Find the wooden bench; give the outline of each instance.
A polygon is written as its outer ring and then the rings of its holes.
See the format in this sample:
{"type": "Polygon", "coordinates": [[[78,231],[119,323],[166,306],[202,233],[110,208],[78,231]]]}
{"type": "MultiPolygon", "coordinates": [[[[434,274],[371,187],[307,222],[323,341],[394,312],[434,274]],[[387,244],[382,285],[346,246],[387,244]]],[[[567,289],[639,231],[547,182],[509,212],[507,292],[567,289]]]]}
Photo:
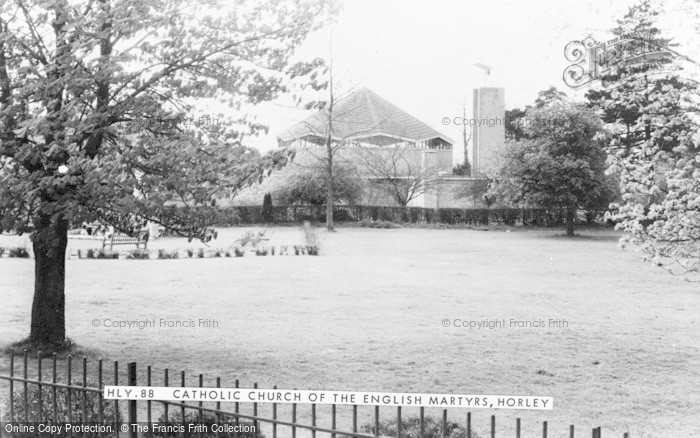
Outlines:
{"type": "Polygon", "coordinates": [[[143,249],[147,249],[147,245],[149,238],[148,232],[145,229],[132,236],[120,232],[114,231],[111,236],[105,236],[102,242],[102,249],[104,250],[108,244],[110,252],[113,250],[113,246],[118,245],[136,245],[136,249],[140,249],[140,245],[143,245],[143,249]]]}
{"type": "Polygon", "coordinates": [[[68,239],[79,240],[83,240],[98,241],[102,243],[102,247],[103,251],[108,245],[111,252],[114,245],[136,245],[138,250],[142,244],[144,249],[147,249],[147,245],[149,238],[147,230],[143,230],[138,232],[136,235],[132,236],[115,231],[111,234],[97,235],[73,234],[68,235],[68,239]]]}

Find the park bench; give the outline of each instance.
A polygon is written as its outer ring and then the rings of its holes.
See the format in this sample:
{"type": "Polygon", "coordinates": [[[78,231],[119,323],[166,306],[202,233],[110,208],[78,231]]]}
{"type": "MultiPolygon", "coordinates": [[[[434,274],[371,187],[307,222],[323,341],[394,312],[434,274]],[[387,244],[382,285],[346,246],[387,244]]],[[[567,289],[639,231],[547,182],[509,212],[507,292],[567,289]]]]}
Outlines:
{"type": "Polygon", "coordinates": [[[142,230],[132,236],[121,232],[115,231],[110,234],[99,235],[69,234],[69,239],[101,241],[103,250],[109,246],[109,250],[112,251],[114,245],[136,245],[136,249],[140,249],[141,245],[146,249],[149,238],[147,230],[142,230]]]}
{"type": "Polygon", "coordinates": [[[130,235],[114,231],[111,236],[105,236],[102,245],[102,249],[104,250],[108,243],[110,252],[113,250],[113,246],[118,245],[136,245],[136,249],[140,249],[140,245],[143,245],[143,249],[147,249],[147,245],[149,237],[147,231],[143,230],[134,235],[130,235]]]}

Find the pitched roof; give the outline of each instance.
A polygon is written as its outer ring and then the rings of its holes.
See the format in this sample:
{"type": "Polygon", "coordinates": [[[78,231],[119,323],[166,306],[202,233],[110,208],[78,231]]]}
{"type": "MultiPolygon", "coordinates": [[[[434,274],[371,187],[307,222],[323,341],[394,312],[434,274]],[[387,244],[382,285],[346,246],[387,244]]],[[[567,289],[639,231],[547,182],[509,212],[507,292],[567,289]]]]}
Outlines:
{"type": "MultiPolygon", "coordinates": [[[[450,144],[454,142],[367,88],[362,88],[335,102],[332,115],[331,122],[333,139],[340,140],[355,138],[388,137],[413,142],[438,138],[450,144]]],[[[326,111],[322,110],[303,121],[278,134],[278,139],[282,142],[288,142],[307,137],[326,137],[328,133],[328,116],[326,111]]]]}

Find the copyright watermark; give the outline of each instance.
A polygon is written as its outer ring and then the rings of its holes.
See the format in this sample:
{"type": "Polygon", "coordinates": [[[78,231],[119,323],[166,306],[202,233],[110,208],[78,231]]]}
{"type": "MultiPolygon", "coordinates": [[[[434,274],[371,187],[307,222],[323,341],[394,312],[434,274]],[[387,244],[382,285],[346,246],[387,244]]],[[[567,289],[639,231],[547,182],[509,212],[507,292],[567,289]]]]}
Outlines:
{"type": "Polygon", "coordinates": [[[452,327],[463,329],[476,330],[515,329],[556,329],[569,328],[570,324],[568,320],[560,318],[537,319],[527,320],[511,318],[510,319],[502,318],[476,320],[462,319],[458,318],[454,319],[447,318],[442,320],[442,326],[446,328],[452,327]]]}
{"type": "Polygon", "coordinates": [[[207,328],[212,329],[221,327],[218,319],[206,318],[175,320],[161,318],[139,319],[132,319],[128,320],[122,319],[100,318],[96,318],[91,321],[92,328],[102,327],[112,329],[142,330],[156,328],[207,328]]]}
{"type": "Polygon", "coordinates": [[[96,422],[56,422],[52,421],[40,422],[6,422],[0,423],[0,433],[6,433],[10,436],[62,436],[123,436],[120,434],[133,433],[139,436],[156,434],[163,436],[173,436],[180,434],[187,436],[195,436],[192,434],[215,435],[221,438],[232,437],[239,437],[243,434],[255,434],[258,426],[253,422],[222,419],[217,421],[177,422],[149,422],[128,423],[96,422]]]}
{"type": "Polygon", "coordinates": [[[205,115],[194,117],[189,116],[169,119],[145,118],[140,118],[133,121],[137,126],[144,128],[159,129],[171,129],[179,127],[184,128],[201,128],[223,126],[227,124],[226,120],[219,116],[205,115]]]}
{"type": "Polygon", "coordinates": [[[565,120],[560,118],[542,118],[532,119],[525,116],[509,118],[501,118],[497,117],[491,118],[465,118],[461,116],[453,117],[446,116],[441,119],[442,125],[468,126],[473,127],[484,127],[505,126],[509,124],[520,127],[549,126],[556,126],[561,124],[565,120]]]}

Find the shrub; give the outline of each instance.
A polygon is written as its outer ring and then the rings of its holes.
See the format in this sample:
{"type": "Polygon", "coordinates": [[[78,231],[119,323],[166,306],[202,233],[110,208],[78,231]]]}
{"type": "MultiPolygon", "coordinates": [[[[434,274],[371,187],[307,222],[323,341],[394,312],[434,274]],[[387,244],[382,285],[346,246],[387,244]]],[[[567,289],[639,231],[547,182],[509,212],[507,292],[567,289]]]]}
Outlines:
{"type": "Polygon", "coordinates": [[[219,258],[222,257],[223,253],[223,250],[221,249],[215,249],[213,255],[213,257],[219,258]]]}
{"type": "Polygon", "coordinates": [[[119,253],[117,252],[112,252],[101,249],[97,251],[94,255],[96,259],[118,259],[119,257],[119,253]]]}
{"type": "Polygon", "coordinates": [[[262,247],[260,248],[256,248],[255,251],[256,256],[264,256],[268,255],[268,248],[266,247],[262,247]]]}
{"type": "Polygon", "coordinates": [[[204,258],[205,253],[203,248],[199,248],[197,252],[197,258],[204,258]]]}
{"type": "MultiPolygon", "coordinates": [[[[424,419],[424,438],[441,438],[445,436],[449,438],[467,438],[467,431],[465,427],[455,422],[447,422],[447,434],[443,436],[442,425],[441,421],[438,421],[427,415],[424,419]]],[[[379,431],[377,434],[374,429],[374,424],[366,424],[361,427],[361,432],[385,436],[398,436],[396,417],[389,420],[380,421],[379,426],[379,431]]],[[[420,419],[417,417],[409,417],[401,420],[402,436],[409,437],[415,437],[420,436],[420,419]]],[[[471,438],[481,438],[480,435],[472,431],[471,438]]]]}
{"type": "Polygon", "coordinates": [[[266,193],[264,196],[261,214],[261,220],[265,223],[273,223],[273,209],[272,198],[270,193],[266,193]]]}
{"type": "MultiPolygon", "coordinates": [[[[350,213],[346,210],[335,210],[333,214],[333,220],[336,222],[340,222],[353,221],[354,219],[350,213]]],[[[324,218],[325,220],[325,215],[324,218]]]]}
{"type": "MultiPolygon", "coordinates": [[[[345,222],[354,221],[353,217],[348,210],[343,209],[341,210],[333,210],[333,218],[334,222],[345,222]]],[[[311,222],[319,222],[323,223],[326,221],[326,217],[325,206],[324,211],[320,213],[316,216],[306,215],[300,219],[307,220],[311,222]]]]}
{"type": "Polygon", "coordinates": [[[18,258],[28,258],[30,257],[29,253],[27,249],[23,247],[12,247],[14,248],[10,248],[8,253],[9,257],[18,258]]]}
{"type": "Polygon", "coordinates": [[[150,258],[148,250],[143,249],[137,249],[135,250],[129,251],[126,256],[127,259],[138,260],[146,260],[150,258]]]}
{"type": "MultiPolygon", "coordinates": [[[[46,386],[30,385],[27,389],[27,404],[28,408],[25,415],[24,402],[25,393],[23,386],[17,385],[14,394],[12,407],[15,414],[15,422],[23,422],[63,423],[78,421],[100,424],[100,418],[99,405],[100,393],[72,391],[69,405],[68,391],[60,387],[56,392],[56,415],[54,415],[53,404],[53,388],[46,386]],[[70,419],[67,414],[70,406],[73,415],[70,419]],[[87,414],[86,418],[81,418],[84,409],[87,414]]],[[[114,402],[110,400],[102,400],[102,424],[114,424],[115,420],[120,423],[123,417],[115,408],[114,402]]],[[[23,438],[37,438],[46,436],[46,433],[32,432],[12,433],[12,437],[23,438]]],[[[100,436],[116,438],[117,434],[101,434],[96,433],[80,433],[81,437],[90,438],[100,436]]],[[[8,399],[3,417],[9,418],[10,403],[8,399]]],[[[86,386],[93,387],[98,387],[97,383],[88,377],[86,386]]],[[[57,383],[65,383],[65,379],[60,375],[57,383]]]]}
{"type": "Polygon", "coordinates": [[[6,248],[1,246],[0,247],[0,257],[2,257],[6,250],[6,248]]]}
{"type": "Polygon", "coordinates": [[[399,228],[399,225],[389,221],[381,220],[370,220],[364,219],[356,223],[359,227],[374,228],[392,229],[399,228]]]}
{"type": "Polygon", "coordinates": [[[325,214],[323,214],[317,217],[313,215],[309,214],[303,214],[298,217],[298,221],[305,222],[325,222],[325,214]]]}
{"type": "Polygon", "coordinates": [[[159,249],[158,252],[158,259],[177,259],[179,258],[179,254],[177,250],[171,251],[169,252],[163,249],[159,249]]]}
{"type": "MultiPolygon", "coordinates": [[[[211,412],[202,412],[201,414],[195,410],[189,410],[185,411],[184,419],[180,409],[173,409],[167,418],[164,414],[159,417],[158,422],[163,423],[169,423],[175,425],[185,423],[199,423],[208,425],[225,423],[232,424],[235,420],[234,415],[228,416],[222,413],[218,419],[216,414],[211,412]]],[[[233,433],[221,432],[217,434],[213,432],[199,433],[192,435],[197,437],[210,438],[216,437],[223,438],[264,438],[264,434],[259,429],[259,425],[256,425],[256,432],[243,432],[233,433]]],[[[184,435],[180,433],[170,431],[166,432],[157,432],[153,431],[152,436],[158,438],[178,438],[184,435]]],[[[249,425],[252,424],[247,420],[242,420],[241,423],[249,425]]],[[[186,432],[184,436],[191,436],[186,432]]],[[[206,429],[211,431],[211,426],[206,429]]]]}
{"type": "MultiPolygon", "coordinates": [[[[306,205],[319,206],[326,204],[327,190],[329,182],[326,169],[321,167],[308,167],[295,166],[286,168],[278,174],[273,191],[276,205],[306,205]]],[[[333,184],[335,201],[339,203],[352,204],[361,199],[364,188],[355,168],[347,165],[334,165],[333,174],[333,184]]]]}
{"type": "Polygon", "coordinates": [[[190,248],[188,248],[187,250],[186,248],[186,253],[188,257],[188,258],[192,258],[194,255],[194,250],[190,248]]]}
{"type": "Polygon", "coordinates": [[[467,161],[464,162],[454,167],[453,166],[452,173],[453,175],[466,176],[471,176],[471,164],[467,161]]]}
{"type": "Polygon", "coordinates": [[[317,256],[319,251],[318,250],[318,246],[314,245],[311,245],[306,247],[306,251],[308,255],[310,255],[317,256]]]}
{"type": "Polygon", "coordinates": [[[234,255],[237,257],[243,257],[245,253],[246,252],[242,251],[244,250],[237,247],[234,247],[234,255]]]}
{"type": "MultiPolygon", "coordinates": [[[[91,259],[119,259],[119,252],[113,252],[107,251],[103,249],[95,250],[97,249],[88,249],[86,253],[86,258],[91,259]]],[[[78,256],[80,257],[81,253],[78,250],[78,256]]]]}
{"type": "Polygon", "coordinates": [[[262,240],[265,236],[265,232],[260,230],[257,234],[251,231],[247,231],[241,238],[235,241],[242,247],[249,245],[254,248],[257,247],[262,240]]]}
{"type": "Polygon", "coordinates": [[[306,245],[318,246],[318,239],[315,230],[311,227],[309,225],[305,224],[303,228],[304,228],[304,233],[305,241],[306,245]]]}

